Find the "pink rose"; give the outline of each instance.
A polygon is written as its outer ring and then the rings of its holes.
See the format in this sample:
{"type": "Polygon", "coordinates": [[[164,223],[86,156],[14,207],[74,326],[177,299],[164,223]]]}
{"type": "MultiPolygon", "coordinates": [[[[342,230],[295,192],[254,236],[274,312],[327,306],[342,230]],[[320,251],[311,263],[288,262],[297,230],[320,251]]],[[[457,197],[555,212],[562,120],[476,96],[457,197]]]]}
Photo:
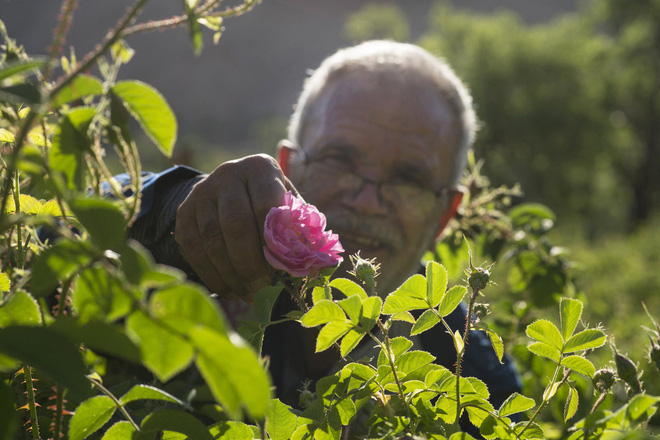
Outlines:
{"type": "Polygon", "coordinates": [[[306,203],[300,198],[293,195],[290,191],[285,194],[283,205],[270,210],[265,220],[264,233],[265,242],[264,253],[268,262],[277,269],[283,270],[295,277],[303,277],[309,275],[316,275],[321,269],[334,266],[340,263],[343,259],[339,254],[344,251],[339,241],[339,237],[331,231],[325,231],[326,225],[326,218],[315,206],[306,203]]]}

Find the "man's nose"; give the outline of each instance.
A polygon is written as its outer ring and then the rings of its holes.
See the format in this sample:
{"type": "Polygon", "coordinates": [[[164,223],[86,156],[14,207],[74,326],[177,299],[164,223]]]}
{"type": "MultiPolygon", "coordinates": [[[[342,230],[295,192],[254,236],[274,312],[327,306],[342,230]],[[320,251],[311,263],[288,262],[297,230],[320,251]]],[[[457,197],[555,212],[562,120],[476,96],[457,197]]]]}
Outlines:
{"type": "Polygon", "coordinates": [[[381,193],[381,185],[377,182],[369,180],[363,180],[361,185],[356,191],[347,191],[342,195],[344,204],[352,209],[356,212],[367,215],[386,215],[388,211],[381,193]]]}

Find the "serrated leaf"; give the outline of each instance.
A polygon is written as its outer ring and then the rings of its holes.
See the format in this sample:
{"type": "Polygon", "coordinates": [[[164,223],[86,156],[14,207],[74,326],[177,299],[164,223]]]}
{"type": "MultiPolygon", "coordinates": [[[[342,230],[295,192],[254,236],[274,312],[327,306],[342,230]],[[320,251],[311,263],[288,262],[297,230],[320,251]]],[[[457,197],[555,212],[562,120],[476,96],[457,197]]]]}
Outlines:
{"type": "Polygon", "coordinates": [[[562,336],[565,341],[569,339],[573,334],[581,316],[583,308],[583,304],[578,300],[567,298],[562,298],[560,305],[560,321],[562,336]]]}
{"type": "MultiPolygon", "coordinates": [[[[24,291],[18,291],[9,298],[0,308],[0,329],[12,325],[18,325],[35,326],[41,324],[41,312],[37,301],[28,293],[24,291]]],[[[0,283],[4,275],[0,274],[0,283]]],[[[8,291],[9,280],[6,279],[8,291]]]]}
{"type": "Polygon", "coordinates": [[[205,425],[191,414],[182,411],[174,410],[160,410],[152,413],[146,416],[141,425],[141,431],[146,432],[151,432],[156,433],[162,431],[172,431],[184,434],[189,438],[197,440],[213,440],[214,438],[209,432],[205,425]]]}
{"type": "Polygon", "coordinates": [[[586,329],[576,334],[566,341],[563,349],[565,354],[572,352],[600,347],[605,343],[606,337],[602,331],[593,329],[586,329]]]}
{"type": "Polygon", "coordinates": [[[196,363],[202,375],[209,386],[214,397],[227,411],[233,418],[240,417],[243,407],[248,415],[257,420],[263,418],[267,410],[270,397],[270,382],[268,374],[263,368],[255,352],[248,344],[235,334],[228,337],[206,327],[198,327],[191,331],[190,336],[198,352],[196,363]]]}
{"type": "Polygon", "coordinates": [[[509,396],[501,405],[499,409],[499,416],[504,417],[526,411],[534,407],[536,402],[532,399],[522,395],[516,392],[509,396]]]}
{"type": "Polygon", "coordinates": [[[117,406],[109,396],[95,396],[81,403],[76,409],[74,414],[69,423],[69,440],[82,440],[103,427],[112,417],[117,408],[117,406]]]}
{"type": "Polygon", "coordinates": [[[342,357],[346,357],[358,344],[362,340],[366,334],[365,330],[358,329],[351,329],[343,338],[340,344],[340,353],[342,357]]]}
{"type": "Polygon", "coordinates": [[[91,393],[90,385],[85,377],[87,369],[83,362],[78,348],[65,336],[46,327],[12,326],[0,330],[0,353],[28,364],[63,387],[80,397],[88,397],[91,393]]]}
{"type": "Polygon", "coordinates": [[[193,327],[205,326],[221,333],[225,333],[229,327],[217,302],[210,298],[199,285],[188,282],[162,289],[153,294],[149,303],[149,307],[154,317],[164,319],[171,319],[176,321],[178,330],[188,333],[193,327]]]}
{"type": "MultiPolygon", "coordinates": [[[[241,422],[235,421],[223,421],[212,425],[209,429],[210,434],[213,436],[214,440],[250,440],[255,438],[255,432],[253,427],[241,422]]],[[[258,433],[258,428],[254,427],[258,433]]]]}
{"type": "Polygon", "coordinates": [[[188,404],[166,392],[153,386],[140,384],[134,386],[119,399],[122,404],[124,405],[137,400],[156,400],[174,403],[192,409],[188,404]]]}
{"type": "Polygon", "coordinates": [[[464,345],[462,337],[458,330],[456,330],[452,336],[455,348],[457,353],[462,353],[464,348],[464,345]]]}
{"type": "Polygon", "coordinates": [[[415,274],[407,279],[406,281],[393,292],[389,295],[404,296],[416,298],[422,300],[426,303],[427,291],[427,282],[425,277],[419,274],[415,274]]]}
{"type": "Polygon", "coordinates": [[[40,215],[48,215],[56,217],[62,217],[66,215],[71,215],[72,213],[68,209],[66,213],[63,213],[61,208],[59,204],[56,200],[49,200],[41,206],[37,214],[40,215]]]}
{"type": "Polygon", "coordinates": [[[446,367],[440,367],[442,368],[435,369],[428,372],[425,376],[424,382],[427,387],[430,388],[435,384],[439,385],[448,380],[455,377],[446,367]]]}
{"type": "Polygon", "coordinates": [[[156,145],[169,157],[172,152],[177,136],[177,124],[175,116],[165,99],[159,92],[147,84],[137,81],[122,81],[115,84],[112,88],[112,92],[122,100],[129,111],[156,145]]]}
{"type": "Polygon", "coordinates": [[[89,75],[80,74],[75,77],[73,81],[59,91],[51,100],[51,105],[52,109],[57,109],[62,105],[87,96],[96,95],[101,95],[103,92],[103,87],[101,81],[89,75]]]}
{"type": "Polygon", "coordinates": [[[346,321],[346,316],[342,308],[331,300],[321,300],[316,304],[306,313],[301,317],[301,324],[306,327],[313,327],[333,321],[346,321]]]}
{"type": "Polygon", "coordinates": [[[161,381],[165,382],[186,368],[193,361],[194,351],[192,346],[182,335],[175,333],[165,324],[160,324],[140,311],[136,311],[127,318],[126,325],[127,332],[131,338],[139,347],[144,365],[158,377],[161,381]]]}
{"type": "Polygon", "coordinates": [[[569,368],[573,371],[586,376],[592,378],[596,370],[593,364],[588,360],[580,356],[573,355],[565,357],[561,362],[561,365],[569,368]]]}
{"type": "Polygon", "coordinates": [[[326,285],[322,286],[316,286],[312,291],[312,300],[313,304],[314,304],[321,300],[332,300],[332,292],[330,287],[326,285]]]}
{"type": "Polygon", "coordinates": [[[436,358],[428,352],[422,351],[416,351],[418,350],[404,353],[396,360],[395,364],[398,372],[402,372],[408,375],[414,371],[432,362],[436,358]]]}
{"type": "Polygon", "coordinates": [[[130,422],[126,421],[120,421],[111,426],[103,435],[102,440],[117,440],[136,439],[134,438],[141,439],[145,437],[140,435],[139,435],[134,426],[130,422]]]}
{"type": "Polygon", "coordinates": [[[85,228],[90,235],[94,243],[102,250],[110,249],[115,250],[120,250],[124,243],[125,239],[127,223],[121,210],[110,200],[87,197],[74,199],[69,201],[69,206],[76,217],[85,228]]]}
{"type": "Polygon", "coordinates": [[[290,406],[284,404],[278,399],[271,399],[268,406],[268,410],[266,414],[266,430],[272,440],[289,440],[297,427],[297,417],[290,406]]]}
{"type": "Polygon", "coordinates": [[[4,128],[0,128],[0,142],[12,143],[15,142],[15,137],[13,133],[8,130],[4,128]]]}
{"type": "Polygon", "coordinates": [[[0,272],[0,292],[8,292],[10,289],[10,280],[8,276],[3,272],[0,272]]]}
{"type": "Polygon", "coordinates": [[[569,385],[569,390],[566,402],[564,408],[564,422],[566,422],[575,415],[578,409],[579,401],[579,397],[578,393],[576,389],[569,385]]]}
{"type": "Polygon", "coordinates": [[[559,363],[561,355],[560,351],[549,345],[541,342],[536,342],[531,344],[527,347],[529,351],[539,356],[541,356],[554,361],[554,362],[559,363]]]}
{"type": "Polygon", "coordinates": [[[563,347],[563,339],[557,327],[551,321],[540,319],[527,326],[526,330],[526,334],[530,337],[536,340],[547,344],[561,351],[563,347]]]}
{"type": "Polygon", "coordinates": [[[51,294],[58,284],[59,280],[65,280],[69,278],[81,267],[89,263],[92,257],[87,243],[79,241],[72,241],[60,239],[56,244],[44,250],[37,258],[32,268],[32,275],[30,279],[31,293],[37,297],[45,296],[51,294]]]}
{"type": "Polygon", "coordinates": [[[87,133],[90,124],[96,113],[96,108],[79,107],[72,110],[61,119],[60,125],[56,129],[49,155],[49,164],[53,171],[63,175],[68,189],[83,192],[86,188],[85,176],[87,167],[85,159],[85,153],[90,151],[92,142],[87,133]]]}
{"type": "Polygon", "coordinates": [[[490,329],[486,329],[488,334],[493,348],[500,363],[504,363],[502,361],[504,353],[504,346],[502,338],[497,333],[490,329]]]}
{"type": "Polygon", "coordinates": [[[371,330],[376,321],[380,316],[383,304],[381,299],[377,296],[373,296],[368,298],[363,301],[362,306],[362,316],[360,320],[360,325],[367,330],[371,330]]]}
{"type": "Polygon", "coordinates": [[[316,343],[316,352],[321,352],[332,346],[338,339],[345,335],[348,331],[354,327],[354,323],[347,321],[334,321],[327,324],[320,330],[316,343]]]}
{"type": "Polygon", "coordinates": [[[466,286],[454,286],[446,292],[441,301],[438,307],[438,311],[441,316],[444,317],[452,313],[460,303],[465,295],[467,291],[466,286]]]}
{"type": "Polygon", "coordinates": [[[353,323],[358,324],[361,313],[362,304],[360,299],[358,295],[353,295],[353,296],[343,299],[336,303],[346,312],[346,314],[353,323]]]}
{"type": "Polygon", "coordinates": [[[407,322],[414,324],[416,321],[414,317],[410,312],[404,311],[405,312],[400,312],[396,313],[391,316],[391,320],[393,320],[407,322]]]}
{"type": "Polygon", "coordinates": [[[332,280],[329,284],[331,287],[336,289],[343,293],[347,297],[358,295],[364,301],[368,296],[365,290],[359,285],[353,281],[348,279],[342,278],[337,278],[332,280]]]}
{"type": "Polygon", "coordinates": [[[434,308],[438,306],[444,295],[447,288],[448,278],[448,273],[444,266],[434,261],[429,261],[426,266],[427,292],[427,301],[429,302],[430,306],[434,308]]]}
{"type": "Polygon", "coordinates": [[[25,194],[20,194],[19,198],[20,206],[20,212],[27,214],[37,214],[42,206],[40,202],[35,198],[29,195],[25,194]]]}
{"type": "Polygon", "coordinates": [[[650,410],[652,410],[654,406],[660,402],[660,397],[643,394],[637,394],[629,401],[625,410],[626,414],[626,419],[633,421],[637,421],[641,416],[645,414],[650,410]]]}
{"type": "Polygon", "coordinates": [[[46,65],[46,60],[41,58],[36,58],[29,60],[15,60],[7,62],[0,69],[0,81],[6,78],[16,75],[20,73],[24,73],[33,70],[38,70],[46,65]]]}
{"type": "Polygon", "coordinates": [[[77,280],[71,293],[72,306],[82,321],[99,320],[111,322],[123,317],[131,311],[134,298],[130,292],[125,291],[121,283],[109,273],[105,265],[98,263],[83,270],[77,280]]]}
{"type": "Polygon", "coordinates": [[[355,403],[349,398],[344,398],[337,403],[336,408],[342,425],[348,425],[351,421],[355,415],[357,411],[355,403]]]}
{"type": "Polygon", "coordinates": [[[430,329],[440,322],[440,319],[437,315],[434,310],[429,309],[424,312],[420,316],[416,321],[412,327],[410,332],[410,336],[414,336],[430,329]]]}
{"type": "MultiPolygon", "coordinates": [[[[390,340],[390,347],[392,356],[395,361],[403,354],[407,352],[413,345],[412,341],[404,337],[396,337],[390,340]]],[[[377,366],[385,365],[389,365],[387,359],[386,354],[381,350],[378,357],[377,366]]]]}
{"type": "Polygon", "coordinates": [[[398,295],[390,294],[385,300],[382,312],[384,314],[395,314],[397,315],[403,312],[407,312],[411,310],[424,309],[428,308],[428,305],[425,299],[421,299],[410,296],[398,295]]]}
{"type": "Polygon", "coordinates": [[[548,385],[544,391],[542,399],[546,401],[552,398],[556,393],[558,389],[561,385],[561,382],[555,382],[548,384],[548,385]]]}
{"type": "Polygon", "coordinates": [[[516,438],[525,439],[545,439],[546,437],[543,430],[539,424],[535,422],[530,423],[526,422],[520,422],[515,424],[513,428],[517,434],[516,438]],[[521,436],[520,434],[524,429],[524,432],[521,436]]]}

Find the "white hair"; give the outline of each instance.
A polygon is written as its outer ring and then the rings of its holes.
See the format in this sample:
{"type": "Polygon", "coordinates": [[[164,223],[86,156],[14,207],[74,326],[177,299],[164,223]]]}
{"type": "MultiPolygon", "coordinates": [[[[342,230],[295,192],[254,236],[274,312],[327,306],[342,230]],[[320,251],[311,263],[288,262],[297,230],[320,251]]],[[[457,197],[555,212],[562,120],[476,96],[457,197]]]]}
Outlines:
{"type": "Polygon", "coordinates": [[[352,47],[341,49],[324,60],[320,66],[306,80],[289,122],[288,131],[288,138],[294,145],[299,146],[301,141],[306,122],[316,100],[323,90],[343,75],[352,72],[365,72],[391,74],[404,81],[421,81],[436,89],[439,94],[447,100],[460,123],[461,132],[451,184],[457,183],[466,164],[468,151],[474,142],[477,123],[471,96],[466,87],[444,60],[435,57],[425,50],[415,45],[382,40],[372,40],[352,47]]]}

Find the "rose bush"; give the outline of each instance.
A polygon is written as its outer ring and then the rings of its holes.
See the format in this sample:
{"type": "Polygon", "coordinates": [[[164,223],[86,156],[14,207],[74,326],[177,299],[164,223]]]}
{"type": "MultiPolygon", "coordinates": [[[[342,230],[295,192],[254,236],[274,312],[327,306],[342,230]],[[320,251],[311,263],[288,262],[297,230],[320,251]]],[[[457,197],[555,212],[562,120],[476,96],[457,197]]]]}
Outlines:
{"type": "Polygon", "coordinates": [[[326,217],[314,206],[304,202],[301,198],[294,195],[289,191],[284,196],[283,205],[270,210],[265,220],[264,233],[265,242],[264,253],[268,262],[277,269],[283,270],[295,277],[302,277],[318,273],[321,269],[337,265],[344,260],[340,255],[344,250],[339,241],[339,237],[330,230],[326,231],[326,217]]]}

